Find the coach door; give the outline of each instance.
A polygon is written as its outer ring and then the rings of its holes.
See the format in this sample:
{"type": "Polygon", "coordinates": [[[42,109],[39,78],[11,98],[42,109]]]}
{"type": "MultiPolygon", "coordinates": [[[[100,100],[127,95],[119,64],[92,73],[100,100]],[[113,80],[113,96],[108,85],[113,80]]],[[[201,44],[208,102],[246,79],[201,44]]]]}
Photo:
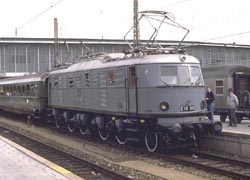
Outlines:
{"type": "MultiPolygon", "coordinates": [[[[246,95],[248,94],[249,97],[250,87],[250,75],[248,74],[234,74],[234,88],[235,92],[238,97],[239,101],[239,108],[247,108],[245,107],[246,105],[246,95]]],[[[248,103],[247,106],[249,106],[248,103]]]]}
{"type": "Polygon", "coordinates": [[[126,87],[127,89],[127,106],[128,112],[135,112],[136,114],[138,107],[138,105],[137,100],[138,102],[137,95],[137,85],[136,70],[135,66],[130,66],[132,67],[128,67],[128,82],[126,87]]]}

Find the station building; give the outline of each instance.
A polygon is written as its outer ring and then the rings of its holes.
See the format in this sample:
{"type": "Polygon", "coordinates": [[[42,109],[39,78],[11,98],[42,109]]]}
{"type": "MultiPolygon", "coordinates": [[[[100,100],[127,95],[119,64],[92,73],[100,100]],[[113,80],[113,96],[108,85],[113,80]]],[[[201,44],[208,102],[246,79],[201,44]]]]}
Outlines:
{"type": "MultiPolygon", "coordinates": [[[[55,47],[53,38],[0,38],[0,77],[5,77],[29,74],[39,72],[52,71],[56,63],[55,60],[55,47]]],[[[250,45],[242,45],[233,43],[231,44],[217,43],[197,42],[185,41],[180,45],[185,48],[188,54],[192,55],[199,59],[202,65],[219,64],[239,64],[247,66],[250,66],[250,45]]],[[[89,54],[90,53],[95,53],[95,54],[103,52],[112,53],[120,52],[125,49],[130,49],[128,42],[132,43],[132,41],[125,42],[124,40],[106,39],[74,39],[66,38],[64,39],[59,39],[59,56],[60,64],[69,63],[89,54]]],[[[164,47],[178,45],[180,41],[157,41],[164,47]]]]}

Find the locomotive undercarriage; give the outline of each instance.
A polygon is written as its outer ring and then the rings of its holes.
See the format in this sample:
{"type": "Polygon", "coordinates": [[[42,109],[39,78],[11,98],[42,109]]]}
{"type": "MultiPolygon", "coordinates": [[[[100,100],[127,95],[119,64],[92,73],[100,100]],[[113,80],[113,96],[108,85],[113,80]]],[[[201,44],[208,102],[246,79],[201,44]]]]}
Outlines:
{"type": "Polygon", "coordinates": [[[91,134],[98,135],[103,141],[108,140],[111,135],[114,135],[118,143],[122,145],[127,143],[129,141],[139,141],[144,143],[149,152],[153,152],[159,149],[169,149],[186,146],[192,145],[193,146],[197,146],[199,142],[199,138],[207,131],[212,132],[214,128],[215,128],[213,124],[207,124],[205,125],[201,123],[193,124],[178,124],[170,125],[167,127],[157,124],[157,119],[130,118],[122,116],[116,116],[100,114],[69,111],[65,111],[58,109],[53,109],[53,115],[55,120],[55,124],[57,128],[61,128],[62,126],[66,126],[70,132],[75,132],[73,131],[79,130],[81,134],[85,134],[90,132],[91,134]]]}

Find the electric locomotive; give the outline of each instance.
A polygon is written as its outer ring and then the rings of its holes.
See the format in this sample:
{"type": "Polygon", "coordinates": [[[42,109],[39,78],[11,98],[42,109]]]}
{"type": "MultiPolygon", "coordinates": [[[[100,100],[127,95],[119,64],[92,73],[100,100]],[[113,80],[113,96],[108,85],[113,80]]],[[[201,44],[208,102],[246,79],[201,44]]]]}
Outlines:
{"type": "Polygon", "coordinates": [[[144,49],[136,53],[105,54],[84,58],[81,62],[75,63],[67,68],[53,71],[49,73],[44,73],[19,77],[8,78],[0,80],[0,108],[7,111],[34,117],[41,117],[45,120],[53,115],[57,129],[65,125],[72,132],[79,129],[82,135],[89,131],[100,136],[102,140],[107,140],[113,133],[119,143],[124,144],[130,140],[135,141],[143,139],[147,148],[152,153],[162,146],[169,147],[196,143],[197,138],[201,136],[208,127],[214,127],[216,132],[221,132],[221,123],[210,124],[206,117],[207,113],[204,99],[205,93],[204,84],[199,62],[196,58],[188,55],[182,50],[165,48],[152,50],[144,49]]]}
{"type": "MultiPolygon", "coordinates": [[[[182,145],[187,142],[196,143],[196,139],[202,133],[204,126],[209,124],[206,116],[207,114],[205,100],[205,89],[199,61],[195,58],[184,53],[182,50],[167,49],[158,49],[153,51],[146,49],[135,54],[104,54],[94,57],[90,57],[65,69],[57,70],[50,73],[49,80],[49,107],[52,108],[57,128],[66,125],[71,132],[78,128],[83,135],[88,129],[99,134],[102,140],[107,140],[113,132],[119,144],[124,144],[129,140],[137,140],[143,137],[146,147],[150,152],[154,152],[162,145],[182,145]]],[[[217,124],[216,129],[217,132],[221,131],[221,124],[217,124]]]]}

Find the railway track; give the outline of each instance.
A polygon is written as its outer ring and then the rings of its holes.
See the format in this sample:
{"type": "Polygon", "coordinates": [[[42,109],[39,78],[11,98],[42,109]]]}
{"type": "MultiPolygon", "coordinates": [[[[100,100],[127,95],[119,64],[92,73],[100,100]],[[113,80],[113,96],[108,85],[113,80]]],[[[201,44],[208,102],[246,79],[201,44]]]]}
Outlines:
{"type": "MultiPolygon", "coordinates": [[[[234,179],[250,180],[250,162],[248,162],[221,156],[196,150],[182,151],[177,152],[173,153],[169,152],[169,153],[162,152],[154,153],[150,153],[148,152],[137,144],[133,144],[132,146],[121,146],[111,141],[102,141],[97,138],[91,138],[85,136],[84,139],[88,141],[94,142],[98,142],[102,144],[107,146],[111,146],[116,149],[121,149],[121,151],[125,151],[128,153],[140,155],[144,157],[154,159],[158,159],[163,162],[167,162],[171,161],[171,162],[180,164],[185,166],[192,167],[209,172],[212,174],[217,173],[215,174],[220,174],[224,176],[230,177],[234,179]]],[[[79,134],[70,133],[63,129],[62,128],[60,133],[67,135],[75,136],[75,138],[79,138],[79,134]]],[[[78,173],[73,170],[69,170],[78,175],[78,173]]],[[[88,170],[91,172],[100,172],[93,170],[88,170]]],[[[117,177],[113,179],[118,179],[117,177]]]]}
{"type": "Polygon", "coordinates": [[[2,127],[0,127],[0,135],[20,145],[45,158],[58,165],[87,180],[131,180],[131,178],[101,166],[85,160],[72,154],[72,153],[66,150],[62,151],[48,145],[27,137],[17,133],[9,130],[2,127]]]}
{"type": "Polygon", "coordinates": [[[179,153],[172,153],[169,155],[158,154],[155,156],[159,156],[165,161],[170,161],[181,164],[186,166],[190,166],[213,173],[221,174],[221,175],[230,177],[234,179],[241,180],[250,180],[250,162],[245,161],[237,159],[230,158],[218,155],[205,152],[196,150],[187,150],[187,151],[179,153]]]}
{"type": "Polygon", "coordinates": [[[245,180],[246,179],[250,180],[250,162],[248,161],[241,160],[214,154],[201,151],[193,150],[191,150],[186,153],[194,160],[192,162],[194,166],[207,170],[212,170],[210,171],[216,172],[220,174],[226,175],[233,178],[245,180]]]}

